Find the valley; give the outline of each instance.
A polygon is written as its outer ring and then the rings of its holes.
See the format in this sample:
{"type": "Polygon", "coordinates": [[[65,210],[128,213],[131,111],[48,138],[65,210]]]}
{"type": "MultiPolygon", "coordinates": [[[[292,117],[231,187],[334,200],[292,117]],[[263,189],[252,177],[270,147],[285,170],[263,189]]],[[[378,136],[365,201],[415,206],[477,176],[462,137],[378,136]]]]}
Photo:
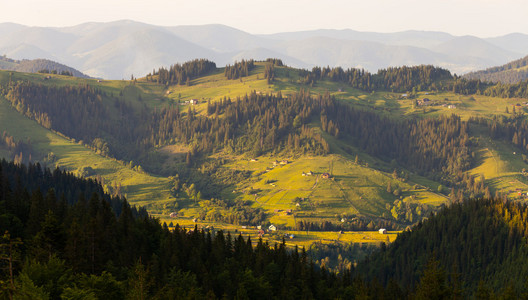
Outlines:
{"type": "MultiPolygon", "coordinates": [[[[47,129],[17,112],[4,97],[0,103],[1,125],[5,132],[16,140],[30,145],[31,159],[51,168],[59,167],[84,177],[97,179],[110,194],[127,197],[131,204],[146,208],[150,214],[167,223],[189,224],[194,218],[200,226],[224,224],[231,230],[260,225],[267,227],[272,224],[283,232],[296,232],[298,237],[288,242],[293,245],[306,245],[321,239],[319,234],[303,235],[295,230],[307,228],[312,232],[321,231],[323,235],[342,230],[352,233],[385,227],[391,230],[401,230],[419,221],[442,206],[464,196],[453,191],[461,188],[460,183],[450,183],[439,173],[416,172],[411,163],[374,155],[357,144],[359,140],[351,136],[339,137],[322,129],[320,117],[303,120],[302,125],[315,139],[289,149],[286,135],[275,140],[280,146],[255,151],[240,142],[247,143],[253,138],[241,135],[230,143],[212,147],[203,144],[208,138],[193,139],[188,144],[175,137],[155,141],[142,152],[129,151],[133,144],[121,143],[108,130],[101,136],[111,148],[97,148],[93,142],[82,140],[81,136],[69,137],[54,130],[54,120],[47,129]],[[320,137],[327,143],[328,150],[317,150],[320,137]]],[[[378,91],[366,92],[343,83],[327,79],[308,82],[306,71],[279,65],[275,67],[273,81],[266,79],[267,62],[257,62],[247,75],[233,80],[226,79],[223,67],[192,79],[185,85],[164,85],[148,80],[153,74],[130,81],[82,79],[65,76],[11,72],[0,72],[0,81],[6,88],[10,82],[30,81],[45,87],[83,86],[100,97],[100,107],[108,111],[111,122],[119,122],[121,113],[137,117],[142,110],[163,113],[168,109],[176,109],[184,118],[191,113],[196,118],[221,120],[226,117],[227,99],[234,101],[243,97],[296,97],[300,92],[315,98],[327,95],[348,106],[396,121],[432,118],[441,119],[456,114],[464,122],[470,122],[477,117],[486,120],[511,115],[505,111],[525,101],[477,95],[463,95],[443,90],[431,90],[403,92],[378,91]]],[[[486,180],[472,195],[484,193],[484,183],[492,193],[503,194],[518,200],[519,191],[526,193],[528,186],[523,170],[527,164],[523,151],[506,141],[488,138],[485,126],[472,123],[469,130],[471,166],[457,176],[471,178],[471,185],[486,180]]],[[[3,146],[1,154],[9,159],[19,154],[3,146]]],[[[250,120],[245,129],[239,128],[235,132],[252,130],[250,120]]],[[[366,239],[366,243],[379,243],[379,239],[366,239]]],[[[517,113],[526,112],[523,105],[517,107],[517,113]]],[[[28,154],[24,153],[21,161],[29,161],[28,154]]]]}

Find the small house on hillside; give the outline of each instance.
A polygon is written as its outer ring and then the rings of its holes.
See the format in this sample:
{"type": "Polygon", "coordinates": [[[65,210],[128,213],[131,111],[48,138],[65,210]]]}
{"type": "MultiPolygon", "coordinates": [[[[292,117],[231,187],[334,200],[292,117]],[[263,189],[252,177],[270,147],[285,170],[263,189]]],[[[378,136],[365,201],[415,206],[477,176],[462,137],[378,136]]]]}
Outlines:
{"type": "Polygon", "coordinates": [[[198,100],[196,99],[191,99],[189,102],[190,105],[194,105],[198,104],[198,100]]]}
{"type": "Polygon", "coordinates": [[[272,223],[272,225],[270,225],[268,229],[271,231],[276,231],[277,230],[276,225],[275,227],[272,223]]]}
{"type": "Polygon", "coordinates": [[[387,230],[385,228],[381,228],[380,230],[379,228],[379,233],[382,234],[387,234],[387,230]]]}
{"type": "Polygon", "coordinates": [[[177,216],[177,212],[173,212],[172,213],[171,212],[169,216],[171,217],[169,218],[176,218],[177,216]]]}
{"type": "Polygon", "coordinates": [[[325,172],[325,173],[322,174],[322,178],[323,178],[327,179],[331,177],[331,175],[330,174],[325,172]]]}

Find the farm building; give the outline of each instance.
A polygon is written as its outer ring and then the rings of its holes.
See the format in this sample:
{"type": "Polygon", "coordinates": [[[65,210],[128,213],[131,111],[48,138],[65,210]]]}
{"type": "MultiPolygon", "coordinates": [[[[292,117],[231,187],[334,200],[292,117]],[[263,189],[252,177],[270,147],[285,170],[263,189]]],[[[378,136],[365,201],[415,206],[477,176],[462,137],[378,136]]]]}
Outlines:
{"type": "Polygon", "coordinates": [[[270,225],[268,229],[271,231],[276,231],[277,230],[276,225],[275,227],[272,223],[272,225],[270,225]]]}
{"type": "Polygon", "coordinates": [[[171,212],[169,216],[171,217],[169,218],[176,218],[177,216],[177,212],[173,212],[172,213],[171,212]]]}
{"type": "Polygon", "coordinates": [[[379,228],[379,233],[382,234],[387,234],[387,230],[385,228],[381,228],[380,230],[379,228]]]}
{"type": "Polygon", "coordinates": [[[331,177],[332,176],[328,173],[323,173],[322,175],[322,179],[323,178],[327,179],[331,177]]]}
{"type": "Polygon", "coordinates": [[[430,105],[431,101],[430,103],[430,99],[426,98],[424,98],[422,99],[417,101],[417,104],[420,106],[425,106],[430,105]]]}

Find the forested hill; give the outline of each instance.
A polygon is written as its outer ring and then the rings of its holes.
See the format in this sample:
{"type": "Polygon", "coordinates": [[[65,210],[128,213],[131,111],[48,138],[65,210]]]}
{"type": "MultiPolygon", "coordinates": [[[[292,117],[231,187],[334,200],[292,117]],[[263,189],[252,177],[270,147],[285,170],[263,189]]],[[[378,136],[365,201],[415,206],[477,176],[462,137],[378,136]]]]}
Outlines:
{"type": "Polygon", "coordinates": [[[458,284],[467,296],[477,293],[501,292],[506,290],[520,297],[521,291],[526,290],[526,278],[528,278],[528,222],[528,205],[498,200],[486,200],[480,199],[454,204],[416,226],[410,231],[405,231],[400,234],[394,243],[371,256],[355,270],[371,279],[375,278],[383,284],[388,284],[391,280],[408,287],[416,286],[421,275],[432,270],[423,271],[430,260],[437,260],[435,285],[439,288],[458,284]]]}
{"type": "Polygon", "coordinates": [[[22,72],[33,73],[47,73],[73,76],[83,78],[88,78],[90,77],[77,70],[71,67],[61,64],[57,62],[46,59],[18,60],[11,59],[4,56],[0,58],[0,69],[5,70],[22,72]]]}
{"type": "Polygon", "coordinates": [[[527,79],[528,79],[528,55],[526,57],[516,60],[501,66],[489,68],[481,71],[471,72],[465,75],[464,74],[464,78],[471,79],[478,79],[482,81],[499,82],[509,84],[518,83],[527,79]]]}

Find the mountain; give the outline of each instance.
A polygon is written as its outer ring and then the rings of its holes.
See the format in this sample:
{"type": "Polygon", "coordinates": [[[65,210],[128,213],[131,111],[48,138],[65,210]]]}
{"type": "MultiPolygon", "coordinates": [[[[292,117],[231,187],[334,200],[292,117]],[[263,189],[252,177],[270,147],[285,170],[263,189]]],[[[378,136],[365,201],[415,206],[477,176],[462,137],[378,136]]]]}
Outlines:
{"type": "Polygon", "coordinates": [[[265,38],[285,41],[292,40],[300,40],[317,37],[327,37],[336,39],[362,41],[377,42],[389,45],[404,45],[418,47],[423,47],[430,48],[455,37],[447,33],[426,31],[417,31],[413,30],[393,33],[362,32],[349,29],[338,30],[332,29],[322,29],[318,30],[280,33],[265,35],[260,35],[265,38]]]}
{"type": "Polygon", "coordinates": [[[43,58],[62,62],[91,76],[113,79],[128,78],[131,74],[142,77],[157,67],[171,65],[195,58],[205,58],[216,62],[219,67],[244,58],[261,59],[271,55],[294,67],[307,68],[314,66],[326,66],[361,67],[373,72],[386,67],[419,64],[432,64],[445,67],[456,73],[461,74],[505,63],[523,55],[528,40],[525,35],[516,34],[490,39],[482,39],[475,37],[457,37],[443,32],[409,31],[390,33],[360,32],[348,29],[342,30],[323,29],[319,30],[261,35],[251,34],[228,26],[216,24],[193,26],[180,26],[164,27],[126,20],[106,23],[88,23],[62,28],[24,26],[11,23],[0,23],[0,53],[16,59],[26,59],[43,58]]]}
{"type": "Polygon", "coordinates": [[[263,38],[234,28],[218,24],[213,25],[191,26],[184,26],[168,27],[167,30],[172,33],[181,38],[214,51],[223,53],[228,52],[240,51],[269,46],[271,40],[267,38],[263,38]]]}
{"type": "Polygon", "coordinates": [[[377,70],[388,66],[430,64],[441,65],[443,55],[439,55],[429,50],[421,48],[406,46],[398,46],[386,45],[376,42],[372,42],[348,40],[342,40],[324,37],[314,37],[296,41],[285,41],[279,44],[275,47],[275,51],[281,51],[290,56],[306,62],[315,62],[311,65],[350,68],[363,68],[369,70],[377,70]]]}
{"type": "Polygon", "coordinates": [[[528,35],[520,33],[512,33],[503,36],[485,39],[486,41],[495,45],[502,48],[519,53],[523,55],[528,55],[528,35]]]}
{"type": "Polygon", "coordinates": [[[517,83],[524,80],[528,79],[528,55],[526,57],[516,60],[501,66],[494,67],[479,71],[467,73],[464,77],[470,79],[478,79],[482,81],[498,82],[507,83],[517,83]]]}
{"type": "Polygon", "coordinates": [[[205,58],[215,56],[214,52],[196,45],[180,38],[176,37],[165,31],[154,28],[142,28],[128,33],[120,34],[116,39],[106,42],[101,46],[89,51],[83,53],[78,62],[81,64],[81,69],[95,77],[110,78],[128,78],[132,75],[139,76],[143,76],[154,68],[162,66],[168,66],[177,62],[184,62],[196,58],[205,58]]]}
{"type": "Polygon", "coordinates": [[[21,72],[34,73],[45,70],[51,72],[55,71],[60,74],[61,72],[65,72],[70,73],[75,77],[88,78],[88,76],[75,69],[59,63],[49,60],[45,59],[19,60],[10,59],[6,57],[0,57],[0,69],[4,70],[8,70],[21,72]]]}

